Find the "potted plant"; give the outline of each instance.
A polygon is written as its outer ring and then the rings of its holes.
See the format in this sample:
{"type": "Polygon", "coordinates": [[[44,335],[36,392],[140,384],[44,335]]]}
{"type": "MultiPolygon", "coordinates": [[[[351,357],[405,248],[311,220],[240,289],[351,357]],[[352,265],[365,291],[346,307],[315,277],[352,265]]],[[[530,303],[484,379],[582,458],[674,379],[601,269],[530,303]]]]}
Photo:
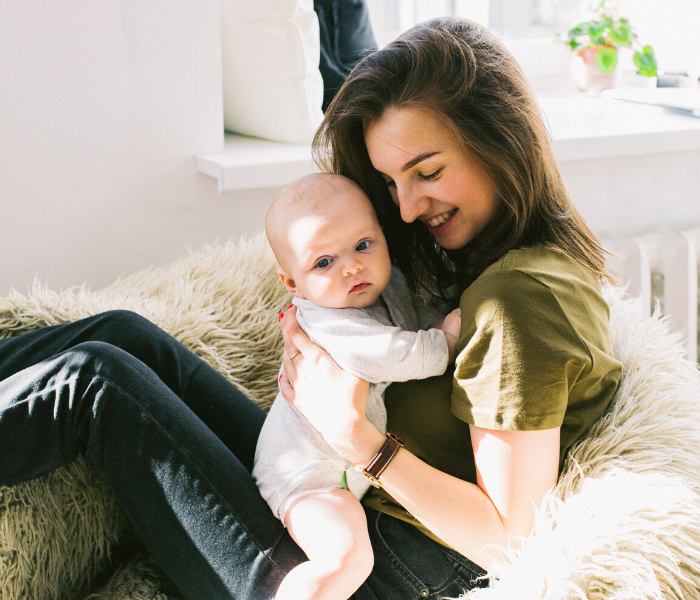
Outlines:
{"type": "Polygon", "coordinates": [[[599,90],[612,88],[615,84],[615,71],[618,60],[618,48],[627,47],[634,50],[633,59],[640,75],[654,78],[657,74],[657,64],[654,52],[651,46],[642,46],[632,28],[628,19],[617,15],[616,0],[601,0],[586,18],[572,27],[566,34],[561,35],[559,39],[570,47],[575,56],[572,69],[580,89],[599,90]]]}

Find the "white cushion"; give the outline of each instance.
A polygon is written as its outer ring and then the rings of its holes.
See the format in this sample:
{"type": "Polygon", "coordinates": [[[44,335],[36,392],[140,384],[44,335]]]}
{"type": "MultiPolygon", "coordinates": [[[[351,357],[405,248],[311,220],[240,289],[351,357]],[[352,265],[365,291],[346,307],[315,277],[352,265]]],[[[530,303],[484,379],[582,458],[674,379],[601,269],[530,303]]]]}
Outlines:
{"type": "Polygon", "coordinates": [[[323,83],[319,69],[320,41],[318,20],[313,8],[313,0],[221,0],[222,24],[224,122],[226,130],[277,141],[309,144],[322,119],[323,83]]]}

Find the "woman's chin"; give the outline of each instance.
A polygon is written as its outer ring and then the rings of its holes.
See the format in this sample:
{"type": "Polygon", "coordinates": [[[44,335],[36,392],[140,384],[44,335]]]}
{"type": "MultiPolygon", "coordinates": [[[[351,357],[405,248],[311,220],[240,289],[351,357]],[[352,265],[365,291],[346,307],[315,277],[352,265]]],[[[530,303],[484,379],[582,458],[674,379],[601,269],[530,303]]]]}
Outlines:
{"type": "Polygon", "coordinates": [[[457,250],[462,248],[468,244],[483,228],[465,226],[464,222],[455,219],[451,224],[451,226],[443,232],[434,234],[435,240],[444,250],[457,250]]]}
{"type": "Polygon", "coordinates": [[[441,236],[435,236],[436,241],[443,249],[448,250],[455,250],[459,249],[463,247],[468,243],[469,239],[457,238],[447,235],[441,236]]]}

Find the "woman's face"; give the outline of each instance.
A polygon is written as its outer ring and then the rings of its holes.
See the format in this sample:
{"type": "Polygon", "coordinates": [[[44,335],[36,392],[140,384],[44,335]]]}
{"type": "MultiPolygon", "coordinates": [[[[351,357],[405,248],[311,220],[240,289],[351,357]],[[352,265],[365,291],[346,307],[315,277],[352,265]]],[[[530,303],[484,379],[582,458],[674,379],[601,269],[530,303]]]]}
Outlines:
{"type": "Polygon", "coordinates": [[[464,246],[484,229],[495,213],[498,205],[495,187],[485,171],[461,149],[459,142],[431,112],[414,107],[388,108],[380,119],[369,126],[365,134],[365,143],[373,166],[385,178],[394,202],[399,206],[402,219],[409,224],[418,218],[435,237],[437,242],[445,249],[457,249],[464,246]]]}

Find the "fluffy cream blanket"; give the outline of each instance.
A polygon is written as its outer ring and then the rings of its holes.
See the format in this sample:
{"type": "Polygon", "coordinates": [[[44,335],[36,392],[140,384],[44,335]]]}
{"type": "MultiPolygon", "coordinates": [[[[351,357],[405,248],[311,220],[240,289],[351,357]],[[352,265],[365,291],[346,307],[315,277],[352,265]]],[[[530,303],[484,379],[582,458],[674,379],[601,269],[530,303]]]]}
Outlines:
{"type": "MultiPolygon", "coordinates": [[[[626,369],[612,409],[574,449],[557,486],[540,509],[534,530],[518,551],[503,549],[504,561],[492,569],[493,587],[468,594],[471,600],[529,599],[700,599],[700,427],[700,376],[696,366],[683,359],[682,349],[659,315],[642,320],[640,305],[608,289],[615,351],[626,369]]],[[[262,236],[198,250],[174,264],[129,276],[96,293],[82,287],[59,294],[37,285],[26,296],[15,292],[0,300],[0,338],[116,308],[135,310],[167,330],[266,408],[274,397],[281,350],[276,317],[288,298],[275,276],[276,264],[262,236]]],[[[36,480],[0,490],[0,600],[128,600],[165,600],[179,597],[162,573],[132,537],[114,500],[94,472],[79,461],[36,480]]]]}

